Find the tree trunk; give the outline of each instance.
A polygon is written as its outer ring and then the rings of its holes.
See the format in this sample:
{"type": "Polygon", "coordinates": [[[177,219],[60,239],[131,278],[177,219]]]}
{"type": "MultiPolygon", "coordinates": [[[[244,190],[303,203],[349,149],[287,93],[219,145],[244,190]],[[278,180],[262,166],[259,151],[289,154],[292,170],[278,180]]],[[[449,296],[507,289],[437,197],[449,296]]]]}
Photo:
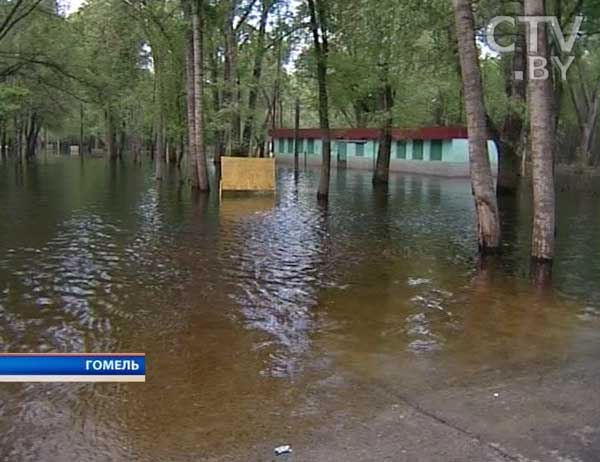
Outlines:
{"type": "Polygon", "coordinates": [[[21,119],[19,115],[15,115],[13,125],[14,130],[14,134],[13,155],[16,157],[17,161],[21,161],[22,129],[21,119]]]}
{"type": "MultiPolygon", "coordinates": [[[[553,111],[553,88],[551,78],[541,78],[529,78],[529,105],[533,193],[533,226],[531,255],[532,259],[532,277],[538,282],[544,282],[549,277],[554,253],[555,216],[555,191],[553,166],[555,143],[555,121],[553,111]]],[[[537,44],[531,42],[528,33],[528,55],[530,59],[539,57],[548,58],[548,37],[546,26],[542,25],[538,31],[537,44]]],[[[525,16],[543,16],[545,12],[544,0],[525,0],[525,16]]]]}
{"type": "Polygon", "coordinates": [[[6,119],[2,119],[2,125],[1,152],[2,157],[4,160],[7,156],[8,141],[7,124],[6,119]]]}
{"type": "Polygon", "coordinates": [[[264,43],[265,39],[267,21],[272,2],[271,0],[262,0],[262,9],[258,34],[254,64],[248,99],[248,111],[244,125],[242,147],[242,151],[245,155],[249,155],[250,151],[252,136],[255,120],[256,107],[258,95],[258,89],[261,77],[263,60],[265,53],[265,47],[264,43]]]}
{"type": "Polygon", "coordinates": [[[196,169],[198,180],[198,189],[201,191],[209,191],[209,185],[204,140],[204,116],[203,112],[204,108],[203,101],[204,76],[203,69],[204,65],[203,60],[203,19],[200,14],[201,4],[201,0],[193,2],[192,13],[194,64],[194,110],[195,130],[196,169]]]}
{"type": "Polygon", "coordinates": [[[114,123],[113,111],[111,106],[112,105],[108,104],[105,111],[105,120],[106,142],[105,140],[107,150],[110,160],[115,160],[117,157],[117,153],[115,140],[114,123]]]}
{"type": "Polygon", "coordinates": [[[79,146],[79,154],[82,158],[83,157],[84,147],[84,110],[83,103],[80,103],[80,115],[79,146]]]}
{"type": "Polygon", "coordinates": [[[156,129],[155,161],[155,179],[160,181],[163,177],[164,147],[165,149],[164,124],[164,120],[162,112],[158,115],[156,129]]]}
{"type": "MultiPolygon", "coordinates": [[[[222,102],[219,87],[218,56],[219,49],[212,44],[211,45],[210,62],[212,86],[213,105],[214,114],[218,115],[222,108],[222,102]]],[[[222,128],[218,126],[215,131],[215,145],[214,162],[217,167],[217,172],[220,173],[220,160],[223,154],[224,148],[224,133],[222,128]]]]}
{"type": "Polygon", "coordinates": [[[382,101],[381,107],[384,112],[384,121],[381,134],[375,169],[372,180],[374,185],[387,184],[389,181],[389,175],[391,154],[393,115],[392,111],[393,103],[393,91],[391,86],[388,81],[387,74],[387,69],[385,69],[384,83],[381,97],[382,101]]]}
{"type": "Polygon", "coordinates": [[[123,158],[123,155],[127,141],[127,129],[125,121],[122,122],[121,129],[119,138],[118,149],[118,158],[121,159],[123,158]]]}
{"type": "Polygon", "coordinates": [[[480,252],[484,254],[497,251],[500,243],[500,236],[499,215],[494,188],[494,184],[487,147],[488,133],[482,83],[478,60],[478,52],[475,42],[474,20],[470,0],[453,0],[457,33],[466,112],[469,135],[469,144],[471,179],[472,188],[475,199],[475,203],[478,225],[478,242],[480,252]]]}
{"type": "Polygon", "coordinates": [[[295,105],[295,119],[294,142],[294,167],[296,171],[299,166],[300,134],[299,129],[300,131],[300,101],[297,97],[295,105]]]}
{"type": "Polygon", "coordinates": [[[582,157],[582,161],[587,165],[592,164],[591,150],[593,145],[594,137],[596,130],[599,109],[600,99],[598,91],[598,87],[597,86],[591,97],[590,105],[588,109],[582,129],[579,151],[582,157]]]}
{"type": "Polygon", "coordinates": [[[28,160],[34,157],[36,153],[37,140],[40,128],[37,120],[37,116],[35,112],[33,112],[30,118],[29,128],[27,132],[26,139],[26,145],[25,156],[28,160]]]}
{"type": "MultiPolygon", "coordinates": [[[[526,50],[525,25],[517,25],[517,34],[513,59],[508,78],[507,91],[509,98],[509,108],[502,129],[499,140],[497,194],[514,194],[518,186],[519,166],[518,151],[519,153],[524,122],[520,111],[526,101],[526,50]]],[[[520,16],[523,12],[519,2],[515,2],[520,9],[514,16],[520,16]]]]}
{"type": "Polygon", "coordinates": [[[186,0],[184,3],[184,13],[190,21],[189,27],[187,32],[186,55],[186,90],[188,137],[188,173],[193,190],[199,188],[196,162],[196,135],[195,131],[196,125],[195,116],[194,67],[194,40],[193,27],[191,19],[191,2],[186,0]]]}
{"type": "Polygon", "coordinates": [[[317,195],[319,199],[327,199],[329,195],[331,155],[331,148],[329,118],[328,91],[327,82],[327,63],[328,55],[327,26],[325,11],[323,0],[307,0],[310,14],[310,19],[317,64],[317,75],[319,94],[319,117],[322,140],[322,161],[319,187],[317,195]]]}
{"type": "MultiPolygon", "coordinates": [[[[277,114],[278,102],[280,90],[281,71],[282,65],[282,43],[283,41],[281,37],[278,37],[277,44],[277,51],[275,80],[273,86],[273,95],[270,113],[271,113],[271,130],[275,130],[277,127],[277,114]]],[[[273,137],[271,137],[271,143],[270,150],[273,154],[275,151],[275,142],[273,137]]],[[[281,15],[279,18],[278,30],[281,30],[281,15]]]]}
{"type": "Polygon", "coordinates": [[[225,56],[224,78],[225,82],[224,97],[224,103],[230,114],[229,147],[231,154],[236,155],[240,153],[240,125],[238,79],[237,52],[237,32],[234,26],[236,14],[236,0],[230,0],[230,11],[224,28],[225,32],[225,56]]]}
{"type": "Polygon", "coordinates": [[[177,163],[178,156],[177,155],[177,146],[173,139],[172,138],[168,144],[169,147],[168,152],[168,159],[169,165],[176,165],[177,163]]]}

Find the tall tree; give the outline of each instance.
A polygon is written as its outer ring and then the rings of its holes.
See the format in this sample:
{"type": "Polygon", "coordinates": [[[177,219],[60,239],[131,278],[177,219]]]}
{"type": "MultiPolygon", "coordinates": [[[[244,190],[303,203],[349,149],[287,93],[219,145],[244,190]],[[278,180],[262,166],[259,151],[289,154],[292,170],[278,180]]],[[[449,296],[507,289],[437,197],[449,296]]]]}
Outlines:
{"type": "Polygon", "coordinates": [[[195,189],[199,188],[196,163],[197,159],[196,154],[196,135],[195,130],[196,126],[195,111],[195,86],[194,75],[195,71],[194,62],[194,38],[191,18],[192,12],[191,0],[184,0],[182,4],[184,16],[187,20],[186,41],[186,96],[188,139],[188,168],[189,176],[192,188],[195,189]]]}
{"type": "MultiPolygon", "coordinates": [[[[506,90],[509,102],[509,107],[505,117],[500,136],[500,144],[498,165],[497,194],[511,194],[515,192],[518,182],[519,162],[517,154],[521,148],[522,132],[524,127],[523,112],[526,102],[527,87],[526,74],[526,51],[525,28],[523,24],[517,24],[516,31],[515,50],[512,57],[512,64],[508,66],[506,90]]],[[[517,7],[514,16],[520,16],[523,11],[522,2],[514,2],[517,7]]]]}
{"type": "Polygon", "coordinates": [[[325,199],[329,196],[331,152],[327,76],[328,41],[327,13],[326,12],[325,0],[307,0],[310,17],[310,22],[313,38],[314,49],[317,66],[317,73],[319,104],[319,121],[322,139],[322,159],[320,180],[317,196],[321,199],[325,199]]]}
{"type": "Polygon", "coordinates": [[[470,0],[453,0],[464,95],[469,135],[469,147],[472,190],[474,195],[478,226],[478,241],[480,252],[485,254],[496,251],[500,244],[500,230],[499,217],[493,179],[487,145],[488,132],[482,82],[478,59],[478,52],[475,40],[474,19],[470,0]]]}
{"type": "Polygon", "coordinates": [[[203,4],[203,0],[192,0],[193,55],[194,59],[193,67],[194,71],[193,79],[194,89],[194,117],[195,125],[194,130],[195,138],[196,170],[198,179],[197,183],[199,191],[209,191],[209,185],[204,139],[204,106],[203,102],[204,90],[204,82],[203,41],[203,18],[201,15],[201,11],[203,4]]]}
{"type": "MultiPolygon", "coordinates": [[[[532,258],[532,275],[537,282],[544,282],[550,276],[554,252],[555,216],[554,152],[555,148],[555,119],[553,107],[553,89],[552,82],[548,73],[534,75],[530,72],[528,88],[529,92],[528,108],[529,108],[533,188],[533,225],[531,254],[532,258]]],[[[537,34],[527,33],[527,43],[529,62],[547,58],[549,52],[547,26],[543,24],[538,27],[537,34]]],[[[525,16],[544,16],[546,11],[544,0],[525,0],[525,16]]]]}
{"type": "Polygon", "coordinates": [[[241,153],[241,123],[240,104],[241,96],[239,62],[239,40],[240,32],[250,15],[257,0],[250,0],[244,5],[242,1],[238,0],[228,0],[223,2],[227,9],[224,22],[222,29],[224,34],[224,80],[223,105],[229,114],[229,149],[232,154],[237,155],[241,153]]]}
{"type": "Polygon", "coordinates": [[[256,108],[260,81],[261,77],[264,57],[266,51],[265,44],[265,38],[267,22],[269,14],[273,1],[271,0],[263,0],[261,3],[261,14],[258,33],[252,73],[252,78],[250,84],[248,100],[248,110],[244,125],[242,147],[241,151],[245,155],[249,155],[252,137],[255,121],[256,108]]]}
{"type": "Polygon", "coordinates": [[[389,175],[391,154],[392,136],[393,114],[393,89],[389,81],[389,71],[387,70],[388,64],[384,62],[383,67],[386,68],[382,71],[383,79],[380,95],[381,93],[381,109],[384,115],[378,152],[375,169],[373,176],[373,184],[387,184],[389,180],[389,175]]]}

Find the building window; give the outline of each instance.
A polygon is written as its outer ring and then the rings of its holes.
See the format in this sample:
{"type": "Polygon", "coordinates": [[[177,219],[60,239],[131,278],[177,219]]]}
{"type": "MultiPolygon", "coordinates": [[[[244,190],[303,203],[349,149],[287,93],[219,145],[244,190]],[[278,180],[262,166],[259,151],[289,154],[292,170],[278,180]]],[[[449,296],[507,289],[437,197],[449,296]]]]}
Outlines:
{"type": "Polygon", "coordinates": [[[442,155],[443,149],[442,140],[432,140],[431,143],[431,149],[430,160],[433,161],[442,161],[442,155]]]}
{"type": "Polygon", "coordinates": [[[356,150],[356,156],[359,157],[364,157],[364,143],[357,143],[355,144],[356,150]]]}
{"type": "Polygon", "coordinates": [[[285,140],[281,138],[279,139],[278,140],[278,152],[280,153],[284,153],[285,151],[285,140]]]}
{"type": "Polygon", "coordinates": [[[423,160],[423,141],[421,140],[414,140],[413,143],[413,154],[412,158],[415,160],[423,160]]]}
{"type": "Polygon", "coordinates": [[[314,154],[315,152],[315,143],[314,139],[308,139],[307,142],[307,147],[306,149],[308,154],[314,154]]]}
{"type": "Polygon", "coordinates": [[[397,141],[396,146],[396,158],[399,159],[406,159],[406,142],[404,141],[397,141]]]}
{"type": "Polygon", "coordinates": [[[293,138],[289,138],[287,141],[287,152],[290,154],[294,152],[294,140],[293,138]]]}

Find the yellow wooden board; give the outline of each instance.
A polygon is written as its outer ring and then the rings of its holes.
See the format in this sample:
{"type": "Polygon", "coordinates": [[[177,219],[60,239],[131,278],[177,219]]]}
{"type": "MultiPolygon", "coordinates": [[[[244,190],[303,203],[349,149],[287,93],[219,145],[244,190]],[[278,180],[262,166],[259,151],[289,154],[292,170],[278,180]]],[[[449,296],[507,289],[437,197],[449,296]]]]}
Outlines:
{"type": "Polygon", "coordinates": [[[275,159],[267,158],[250,158],[228,157],[221,157],[221,191],[274,191],[276,186],[275,159]]]}

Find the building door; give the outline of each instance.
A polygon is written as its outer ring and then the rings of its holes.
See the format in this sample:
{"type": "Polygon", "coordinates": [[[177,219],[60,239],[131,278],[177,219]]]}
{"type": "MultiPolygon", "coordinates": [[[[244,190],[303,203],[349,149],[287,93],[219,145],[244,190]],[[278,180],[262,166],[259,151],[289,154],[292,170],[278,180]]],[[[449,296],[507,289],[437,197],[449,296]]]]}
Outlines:
{"type": "Polygon", "coordinates": [[[347,163],[347,143],[343,142],[338,142],[336,143],[337,147],[337,158],[338,166],[345,167],[346,167],[347,163]]]}

